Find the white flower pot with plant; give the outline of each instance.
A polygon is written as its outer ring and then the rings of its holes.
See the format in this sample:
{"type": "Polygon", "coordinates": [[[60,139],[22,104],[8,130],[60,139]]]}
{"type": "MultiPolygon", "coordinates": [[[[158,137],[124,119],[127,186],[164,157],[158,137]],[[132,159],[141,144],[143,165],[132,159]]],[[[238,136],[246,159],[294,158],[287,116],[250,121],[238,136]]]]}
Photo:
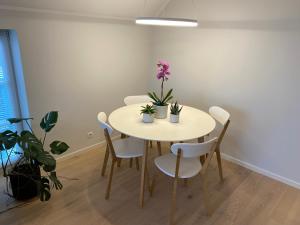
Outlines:
{"type": "Polygon", "coordinates": [[[153,100],[153,104],[156,110],[155,117],[155,118],[160,119],[164,119],[167,117],[168,109],[168,101],[169,101],[173,98],[172,93],[173,89],[170,89],[166,95],[164,97],[164,82],[168,80],[168,76],[170,75],[170,67],[168,63],[163,61],[159,61],[159,63],[157,65],[158,68],[157,79],[162,80],[161,83],[161,90],[160,97],[157,96],[155,92],[149,93],[148,92],[149,97],[153,100]]]}
{"type": "Polygon", "coordinates": [[[181,111],[183,107],[182,105],[181,108],[177,102],[176,102],[172,104],[171,103],[170,112],[170,122],[173,123],[178,123],[179,121],[179,116],[181,111]]]}
{"type": "Polygon", "coordinates": [[[146,106],[142,106],[141,114],[143,114],[143,122],[146,123],[152,123],[154,121],[154,117],[155,109],[152,105],[148,105],[148,103],[146,106]]]}

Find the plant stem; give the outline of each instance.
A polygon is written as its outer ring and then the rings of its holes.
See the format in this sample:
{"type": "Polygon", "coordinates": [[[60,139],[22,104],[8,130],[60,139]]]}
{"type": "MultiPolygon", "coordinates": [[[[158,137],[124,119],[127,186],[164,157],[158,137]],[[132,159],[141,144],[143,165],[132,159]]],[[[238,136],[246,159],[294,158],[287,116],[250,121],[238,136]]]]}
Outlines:
{"type": "Polygon", "coordinates": [[[30,125],[26,119],[25,121],[26,123],[32,133],[33,135],[34,133],[30,125]]]}
{"type": "Polygon", "coordinates": [[[163,99],[163,94],[164,82],[164,78],[162,79],[161,88],[161,102],[163,99]]]}
{"type": "Polygon", "coordinates": [[[45,139],[46,139],[46,135],[47,133],[45,131],[43,141],[42,143],[44,147],[45,139]]]}
{"type": "Polygon", "coordinates": [[[6,171],[6,166],[4,166],[3,159],[2,152],[0,152],[1,162],[3,172],[3,176],[6,177],[7,176],[6,171]]]}

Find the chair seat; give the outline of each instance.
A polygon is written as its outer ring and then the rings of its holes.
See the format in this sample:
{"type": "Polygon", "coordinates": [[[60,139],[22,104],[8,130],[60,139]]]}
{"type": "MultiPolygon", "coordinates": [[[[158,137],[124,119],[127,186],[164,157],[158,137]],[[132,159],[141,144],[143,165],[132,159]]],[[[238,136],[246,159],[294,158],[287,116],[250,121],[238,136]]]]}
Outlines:
{"type": "MultiPolygon", "coordinates": [[[[200,171],[202,167],[199,158],[183,158],[183,156],[180,160],[179,174],[179,178],[189,178],[194,176],[197,175],[200,171]]],[[[169,176],[174,177],[175,177],[176,162],[176,158],[177,159],[175,155],[171,153],[164,155],[156,158],[155,161],[156,166],[164,173],[169,176]]]]}
{"type": "Polygon", "coordinates": [[[144,142],[143,140],[131,137],[123,139],[120,139],[113,141],[113,144],[116,155],[119,158],[132,158],[139,157],[143,156],[144,150],[144,142]]]}

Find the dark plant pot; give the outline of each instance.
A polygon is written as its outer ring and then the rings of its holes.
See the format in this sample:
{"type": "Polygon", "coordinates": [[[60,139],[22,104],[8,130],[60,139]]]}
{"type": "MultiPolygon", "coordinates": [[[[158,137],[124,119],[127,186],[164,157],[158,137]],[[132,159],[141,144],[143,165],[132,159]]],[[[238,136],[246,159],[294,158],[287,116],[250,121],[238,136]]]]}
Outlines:
{"type": "Polygon", "coordinates": [[[40,181],[41,177],[40,169],[38,165],[34,165],[24,164],[23,165],[19,165],[13,168],[13,169],[10,175],[9,175],[11,187],[13,195],[14,198],[18,200],[26,200],[37,196],[38,194],[38,187],[37,183],[40,181]]]}

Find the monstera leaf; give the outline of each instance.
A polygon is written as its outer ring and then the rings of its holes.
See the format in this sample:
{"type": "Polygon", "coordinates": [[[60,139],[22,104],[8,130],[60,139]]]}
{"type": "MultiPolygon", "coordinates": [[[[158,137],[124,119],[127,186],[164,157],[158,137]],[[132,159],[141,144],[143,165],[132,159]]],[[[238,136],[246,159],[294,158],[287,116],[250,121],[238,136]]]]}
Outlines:
{"type": "Polygon", "coordinates": [[[18,136],[17,132],[9,131],[11,130],[6,130],[0,134],[0,150],[7,150],[13,148],[16,144],[18,140],[18,136]]]}
{"type": "Polygon", "coordinates": [[[54,171],[52,172],[51,172],[49,177],[53,183],[53,184],[56,189],[57,190],[61,190],[63,187],[62,183],[59,181],[56,175],[56,172],[54,171]]]}
{"type": "Polygon", "coordinates": [[[69,146],[64,142],[58,141],[54,141],[50,144],[51,152],[51,153],[55,154],[59,154],[57,155],[64,153],[67,149],[68,151],[69,146]]]}
{"type": "Polygon", "coordinates": [[[26,159],[36,158],[39,154],[39,153],[44,151],[43,148],[43,146],[41,142],[34,134],[29,131],[26,130],[21,132],[18,142],[19,146],[23,149],[24,155],[26,159]]]}
{"type": "Polygon", "coordinates": [[[48,113],[43,117],[43,118],[40,123],[40,127],[46,132],[48,132],[54,127],[57,122],[58,116],[58,112],[56,111],[52,111],[48,113]]]}
{"type": "Polygon", "coordinates": [[[43,166],[43,170],[46,172],[51,172],[55,170],[56,166],[56,161],[52,155],[48,152],[44,151],[40,152],[39,152],[37,157],[36,158],[37,161],[43,166]]]}
{"type": "Polygon", "coordinates": [[[34,118],[11,118],[7,120],[12,124],[17,123],[28,120],[32,120],[34,118]]]}
{"type": "Polygon", "coordinates": [[[40,200],[43,201],[47,201],[49,200],[51,196],[50,183],[48,179],[44,177],[42,177],[40,183],[40,200]]]}

